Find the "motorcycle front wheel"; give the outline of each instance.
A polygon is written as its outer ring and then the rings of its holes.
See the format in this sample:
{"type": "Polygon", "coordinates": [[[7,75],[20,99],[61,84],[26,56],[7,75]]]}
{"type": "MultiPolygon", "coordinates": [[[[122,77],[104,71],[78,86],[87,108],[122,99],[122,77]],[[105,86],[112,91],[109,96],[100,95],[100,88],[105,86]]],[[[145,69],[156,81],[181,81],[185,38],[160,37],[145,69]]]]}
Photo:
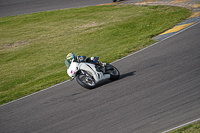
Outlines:
{"type": "Polygon", "coordinates": [[[82,72],[77,74],[76,79],[76,80],[79,84],[80,85],[85,88],[90,89],[92,89],[96,87],[96,83],[94,79],[88,72],[84,71],[82,71],[82,72]]]}

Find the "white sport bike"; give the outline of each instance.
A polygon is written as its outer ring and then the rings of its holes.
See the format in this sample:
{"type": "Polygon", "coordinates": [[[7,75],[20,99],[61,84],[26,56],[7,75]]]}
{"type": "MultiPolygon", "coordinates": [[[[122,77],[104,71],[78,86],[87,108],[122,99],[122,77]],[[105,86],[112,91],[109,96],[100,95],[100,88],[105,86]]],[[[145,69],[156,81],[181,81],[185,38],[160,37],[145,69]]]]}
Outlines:
{"type": "Polygon", "coordinates": [[[119,71],[113,66],[109,64],[107,64],[103,66],[98,66],[92,63],[90,63],[84,60],[81,61],[78,59],[77,58],[75,62],[74,58],[70,64],[67,59],[65,62],[65,63],[68,69],[67,68],[67,73],[71,78],[72,81],[75,77],[76,79],[76,80],[81,86],[86,88],[88,89],[92,89],[96,87],[99,82],[104,80],[106,79],[115,80],[119,79],[120,75],[119,71]]]}

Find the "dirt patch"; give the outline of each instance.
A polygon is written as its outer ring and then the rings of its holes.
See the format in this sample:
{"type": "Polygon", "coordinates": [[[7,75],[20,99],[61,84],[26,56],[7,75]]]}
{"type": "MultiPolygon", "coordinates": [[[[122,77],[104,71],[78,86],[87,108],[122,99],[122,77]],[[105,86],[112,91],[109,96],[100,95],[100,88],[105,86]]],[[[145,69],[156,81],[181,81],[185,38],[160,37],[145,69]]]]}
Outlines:
{"type": "Polygon", "coordinates": [[[11,44],[6,44],[2,46],[1,45],[1,50],[6,49],[7,49],[11,48],[16,47],[27,44],[29,42],[26,41],[22,41],[24,42],[19,42],[11,44]]]}
{"type": "Polygon", "coordinates": [[[141,3],[135,3],[135,5],[162,5],[171,6],[182,7],[192,10],[193,9],[193,5],[191,4],[178,3],[166,2],[145,2],[141,3]]]}
{"type": "Polygon", "coordinates": [[[91,23],[90,23],[80,26],[80,28],[87,28],[99,26],[105,24],[103,23],[99,23],[93,22],[91,23]]]}

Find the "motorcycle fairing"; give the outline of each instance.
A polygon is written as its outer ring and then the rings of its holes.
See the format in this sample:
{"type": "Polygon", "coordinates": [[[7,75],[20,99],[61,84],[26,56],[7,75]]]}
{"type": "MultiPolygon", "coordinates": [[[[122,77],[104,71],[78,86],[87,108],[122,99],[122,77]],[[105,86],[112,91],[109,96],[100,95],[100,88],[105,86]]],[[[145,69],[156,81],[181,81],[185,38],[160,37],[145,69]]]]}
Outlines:
{"type": "Polygon", "coordinates": [[[94,78],[96,83],[102,78],[100,77],[104,74],[101,72],[97,72],[94,64],[88,63],[80,63],[79,68],[81,70],[90,71],[88,72],[92,73],[93,77],[94,78]]]}
{"type": "Polygon", "coordinates": [[[78,64],[77,62],[72,62],[67,70],[68,75],[71,77],[75,77],[75,75],[78,69],[77,70],[78,64]]]}
{"type": "Polygon", "coordinates": [[[100,81],[105,79],[109,79],[110,78],[110,74],[103,74],[102,72],[98,72],[95,67],[95,64],[83,62],[79,63],[75,62],[71,62],[71,63],[68,69],[67,70],[68,75],[73,79],[75,78],[76,74],[79,70],[82,70],[87,71],[92,74],[93,78],[94,78],[96,83],[100,81]]]}

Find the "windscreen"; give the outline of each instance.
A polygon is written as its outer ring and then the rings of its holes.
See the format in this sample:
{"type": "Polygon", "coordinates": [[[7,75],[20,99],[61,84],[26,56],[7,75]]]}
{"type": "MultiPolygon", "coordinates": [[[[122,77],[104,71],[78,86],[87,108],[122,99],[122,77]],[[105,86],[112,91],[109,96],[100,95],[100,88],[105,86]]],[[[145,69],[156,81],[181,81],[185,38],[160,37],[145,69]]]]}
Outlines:
{"type": "Polygon", "coordinates": [[[66,63],[67,68],[69,68],[71,63],[70,62],[69,60],[65,60],[65,65],[66,63]]]}

